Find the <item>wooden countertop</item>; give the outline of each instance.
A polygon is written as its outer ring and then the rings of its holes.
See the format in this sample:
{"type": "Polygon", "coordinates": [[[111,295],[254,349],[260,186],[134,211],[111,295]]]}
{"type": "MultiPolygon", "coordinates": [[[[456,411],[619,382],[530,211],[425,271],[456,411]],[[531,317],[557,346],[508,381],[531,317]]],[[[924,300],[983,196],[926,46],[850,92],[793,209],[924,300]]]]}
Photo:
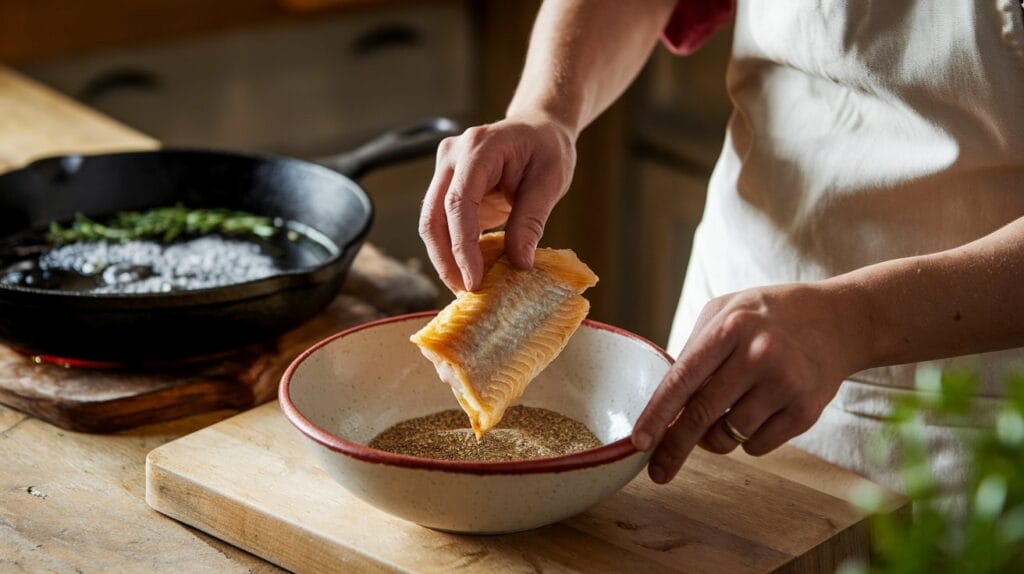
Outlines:
{"type": "MultiPolygon", "coordinates": [[[[234,414],[231,410],[212,413],[110,435],[90,435],[65,431],[0,405],[0,522],[0,570],[31,571],[263,572],[278,571],[273,565],[163,516],[147,507],[144,497],[144,461],[151,449],[234,414]]],[[[38,157],[63,152],[95,152],[118,149],[156,148],[157,142],[0,66],[0,171],[14,168],[38,157]]],[[[850,488],[866,480],[787,446],[758,460],[739,453],[733,457],[838,497],[848,499],[850,488]]]]}

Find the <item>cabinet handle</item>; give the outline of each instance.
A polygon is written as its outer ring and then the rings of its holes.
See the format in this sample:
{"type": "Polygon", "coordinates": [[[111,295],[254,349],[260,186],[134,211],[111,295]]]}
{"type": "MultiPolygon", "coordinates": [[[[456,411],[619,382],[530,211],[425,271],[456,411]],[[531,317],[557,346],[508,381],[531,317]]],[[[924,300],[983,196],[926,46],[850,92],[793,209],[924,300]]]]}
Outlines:
{"type": "Polygon", "coordinates": [[[356,56],[368,56],[385,50],[397,48],[415,48],[423,43],[424,35],[418,28],[403,22],[394,21],[384,23],[368,30],[352,41],[349,48],[351,53],[356,56]]]}
{"type": "Polygon", "coordinates": [[[162,89],[163,83],[158,75],[146,70],[135,68],[116,68],[100,72],[90,79],[77,95],[77,99],[83,102],[91,104],[96,102],[111,93],[126,90],[135,90],[145,92],[154,92],[162,89]]]}

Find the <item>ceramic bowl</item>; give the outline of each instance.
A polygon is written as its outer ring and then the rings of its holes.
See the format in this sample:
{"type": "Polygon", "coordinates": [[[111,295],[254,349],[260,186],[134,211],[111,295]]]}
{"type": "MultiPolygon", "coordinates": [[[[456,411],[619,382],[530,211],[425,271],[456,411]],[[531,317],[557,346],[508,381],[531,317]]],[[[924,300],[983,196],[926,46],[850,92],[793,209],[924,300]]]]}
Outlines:
{"type": "Polygon", "coordinates": [[[285,416],[306,438],[321,467],[353,495],[386,512],[433,529],[465,533],[498,533],[525,530],[556,522],[582,512],[621,489],[642,470],[650,454],[637,451],[629,440],[631,429],[672,361],[663,350],[641,337],[598,322],[585,321],[560,355],[531,383],[516,404],[550,409],[585,423],[604,445],[570,455],[509,462],[453,462],[399,455],[366,447],[367,442],[394,423],[459,407],[448,385],[438,379],[433,366],[408,339],[434,316],[434,312],[400,316],[358,326],[325,339],[297,357],[282,377],[279,398],[285,416]]]}

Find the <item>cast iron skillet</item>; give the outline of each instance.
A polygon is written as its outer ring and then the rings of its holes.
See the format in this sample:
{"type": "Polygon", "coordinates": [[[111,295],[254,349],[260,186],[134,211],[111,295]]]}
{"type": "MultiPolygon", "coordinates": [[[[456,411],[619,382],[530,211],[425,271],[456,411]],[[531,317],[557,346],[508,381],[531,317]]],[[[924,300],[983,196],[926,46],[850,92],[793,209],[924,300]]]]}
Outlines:
{"type": "Polygon", "coordinates": [[[0,176],[0,260],[25,233],[48,226],[53,221],[68,221],[78,212],[98,218],[120,210],[142,210],[158,206],[221,207],[248,211],[297,223],[317,239],[319,254],[313,264],[262,279],[217,288],[156,294],[101,294],[47,290],[0,284],[0,340],[24,352],[79,360],[139,364],[214,353],[273,336],[310,318],[334,298],[372,223],[372,201],[354,180],[371,169],[434,152],[441,139],[458,132],[454,122],[439,118],[411,128],[388,133],[355,150],[332,159],[329,167],[291,158],[240,153],[167,149],[156,151],[45,158],[0,176]]]}

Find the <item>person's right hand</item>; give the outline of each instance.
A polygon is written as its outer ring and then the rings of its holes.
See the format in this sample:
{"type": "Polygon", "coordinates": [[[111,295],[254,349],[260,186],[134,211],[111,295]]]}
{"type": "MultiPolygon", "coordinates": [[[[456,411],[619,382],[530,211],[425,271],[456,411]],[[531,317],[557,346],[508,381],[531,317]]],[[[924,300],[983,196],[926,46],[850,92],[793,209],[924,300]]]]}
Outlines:
{"type": "Polygon", "coordinates": [[[478,241],[482,231],[506,224],[505,250],[510,261],[516,268],[527,269],[532,267],[534,254],[548,218],[556,203],[567,191],[576,164],[575,135],[571,129],[547,116],[511,116],[496,123],[471,127],[459,136],[445,139],[439,146],[434,176],[426,194],[419,222],[419,232],[427,248],[431,260],[445,284],[454,292],[479,288],[484,273],[482,257],[478,241]]]}

